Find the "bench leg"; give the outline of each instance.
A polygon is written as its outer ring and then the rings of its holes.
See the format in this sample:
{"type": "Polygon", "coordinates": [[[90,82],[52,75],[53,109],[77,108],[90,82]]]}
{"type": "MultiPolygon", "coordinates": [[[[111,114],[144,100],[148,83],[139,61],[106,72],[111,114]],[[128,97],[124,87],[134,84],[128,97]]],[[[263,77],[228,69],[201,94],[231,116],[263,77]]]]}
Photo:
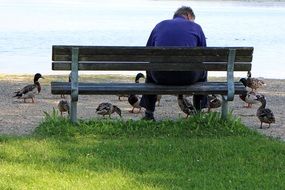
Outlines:
{"type": "Polygon", "coordinates": [[[78,62],[79,48],[72,48],[72,62],[71,83],[71,106],[70,119],[72,123],[76,123],[77,121],[77,110],[78,92],[78,62]]]}
{"type": "Polygon", "coordinates": [[[222,108],[221,112],[222,110],[221,118],[223,119],[227,119],[228,109],[228,104],[227,97],[226,96],[222,96],[222,106],[221,110],[222,108]]]}
{"type": "Polygon", "coordinates": [[[70,115],[70,119],[72,123],[76,123],[77,121],[77,101],[71,101],[71,106],[70,115]]]}

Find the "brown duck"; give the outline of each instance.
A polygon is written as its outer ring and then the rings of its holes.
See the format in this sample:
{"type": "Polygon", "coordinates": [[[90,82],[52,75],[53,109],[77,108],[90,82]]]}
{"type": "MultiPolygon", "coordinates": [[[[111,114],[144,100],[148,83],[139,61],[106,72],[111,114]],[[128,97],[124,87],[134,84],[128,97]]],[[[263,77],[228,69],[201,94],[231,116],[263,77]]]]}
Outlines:
{"type": "Polygon", "coordinates": [[[109,115],[109,118],[111,118],[111,113],[112,115],[115,111],[121,118],[121,109],[114,105],[110,103],[106,102],[102,103],[100,103],[97,108],[96,111],[97,114],[102,115],[103,115],[104,118],[105,115],[109,115]]]}
{"type": "Polygon", "coordinates": [[[188,118],[189,115],[192,115],[197,113],[196,109],[195,108],[191,102],[182,95],[178,95],[178,104],[181,110],[186,114],[187,114],[186,118],[188,118]]]}
{"type": "Polygon", "coordinates": [[[252,78],[250,73],[248,76],[248,78],[242,78],[241,77],[240,82],[242,82],[244,86],[251,88],[253,92],[255,89],[255,91],[259,88],[266,85],[264,81],[261,80],[256,78],[252,78]]]}
{"type": "Polygon", "coordinates": [[[70,106],[67,100],[60,100],[58,104],[58,108],[62,117],[63,113],[63,112],[67,112],[69,116],[70,112],[70,106]]]}
{"type": "Polygon", "coordinates": [[[266,106],[266,98],[262,95],[258,96],[257,95],[257,99],[260,103],[261,102],[262,105],[257,109],[257,113],[256,114],[261,123],[260,126],[261,130],[262,128],[262,124],[264,123],[268,123],[270,128],[270,124],[273,123],[275,123],[275,118],[273,113],[269,108],[265,108],[266,106]]]}
{"type": "Polygon", "coordinates": [[[208,111],[209,113],[212,108],[217,108],[221,107],[222,103],[221,101],[216,95],[212,94],[213,95],[209,95],[208,98],[208,111]]]}

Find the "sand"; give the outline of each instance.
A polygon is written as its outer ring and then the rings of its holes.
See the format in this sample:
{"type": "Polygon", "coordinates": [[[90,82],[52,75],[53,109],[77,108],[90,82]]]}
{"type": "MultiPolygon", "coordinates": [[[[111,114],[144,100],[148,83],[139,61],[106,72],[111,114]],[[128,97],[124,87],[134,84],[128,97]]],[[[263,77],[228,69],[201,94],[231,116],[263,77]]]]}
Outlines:
{"type": "MultiPolygon", "coordinates": [[[[40,94],[36,96],[35,103],[31,103],[29,99],[26,104],[22,99],[13,98],[13,92],[30,83],[32,77],[25,77],[4,75],[0,79],[0,109],[0,134],[17,135],[27,135],[32,133],[42,120],[44,117],[44,112],[52,113],[53,108],[57,109],[57,104],[61,99],[59,95],[51,95],[49,76],[40,81],[42,85],[42,90],[40,94]]],[[[259,129],[260,123],[256,115],[256,111],[259,105],[255,105],[251,108],[243,108],[244,104],[237,95],[235,96],[234,101],[230,103],[230,110],[233,110],[233,114],[238,117],[250,128],[266,135],[278,138],[285,140],[285,115],[284,111],[285,107],[285,80],[269,79],[263,79],[267,85],[258,91],[266,96],[267,102],[267,107],[273,111],[276,118],[276,123],[272,124],[269,129],[265,123],[263,129],[259,129]]],[[[104,102],[109,102],[116,105],[122,109],[122,115],[125,120],[130,118],[136,120],[141,119],[143,112],[136,114],[129,113],[131,107],[127,101],[127,98],[123,98],[121,102],[116,95],[105,96],[95,95],[90,96],[80,96],[78,103],[78,117],[84,119],[103,117],[96,114],[95,110],[99,103],[104,102]]],[[[161,100],[160,106],[156,108],[155,116],[157,120],[184,118],[185,114],[179,109],[176,98],[175,96],[167,95],[164,95],[161,100]]],[[[111,118],[119,118],[119,116],[115,114],[111,118]]],[[[65,98],[69,100],[69,95],[65,98]]],[[[220,109],[216,109],[215,111],[220,111],[220,109]]]]}

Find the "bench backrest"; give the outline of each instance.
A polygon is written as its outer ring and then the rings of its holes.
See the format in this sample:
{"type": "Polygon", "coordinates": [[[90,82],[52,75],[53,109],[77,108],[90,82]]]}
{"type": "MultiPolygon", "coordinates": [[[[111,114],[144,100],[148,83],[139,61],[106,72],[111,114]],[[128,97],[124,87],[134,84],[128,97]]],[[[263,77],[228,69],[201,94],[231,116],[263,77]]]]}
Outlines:
{"type": "Polygon", "coordinates": [[[71,70],[72,60],[76,59],[78,63],[78,70],[149,70],[172,71],[200,70],[217,71],[228,71],[229,54],[230,50],[234,50],[234,71],[250,71],[253,51],[253,47],[199,47],[195,48],[181,47],[135,47],[127,46],[129,47],[119,46],[52,46],[52,70],[71,70]]]}

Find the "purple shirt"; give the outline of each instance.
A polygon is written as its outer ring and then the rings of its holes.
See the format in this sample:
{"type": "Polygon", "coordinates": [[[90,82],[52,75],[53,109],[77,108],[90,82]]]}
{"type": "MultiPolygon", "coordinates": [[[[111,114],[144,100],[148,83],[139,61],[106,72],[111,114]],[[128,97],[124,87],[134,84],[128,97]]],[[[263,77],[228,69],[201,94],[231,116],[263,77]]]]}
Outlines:
{"type": "Polygon", "coordinates": [[[205,36],[201,27],[201,26],[194,22],[188,20],[181,16],[178,16],[174,18],[169,20],[165,20],[157,24],[151,33],[146,46],[172,46],[195,47],[199,46],[206,47],[206,41],[205,36]]]}

